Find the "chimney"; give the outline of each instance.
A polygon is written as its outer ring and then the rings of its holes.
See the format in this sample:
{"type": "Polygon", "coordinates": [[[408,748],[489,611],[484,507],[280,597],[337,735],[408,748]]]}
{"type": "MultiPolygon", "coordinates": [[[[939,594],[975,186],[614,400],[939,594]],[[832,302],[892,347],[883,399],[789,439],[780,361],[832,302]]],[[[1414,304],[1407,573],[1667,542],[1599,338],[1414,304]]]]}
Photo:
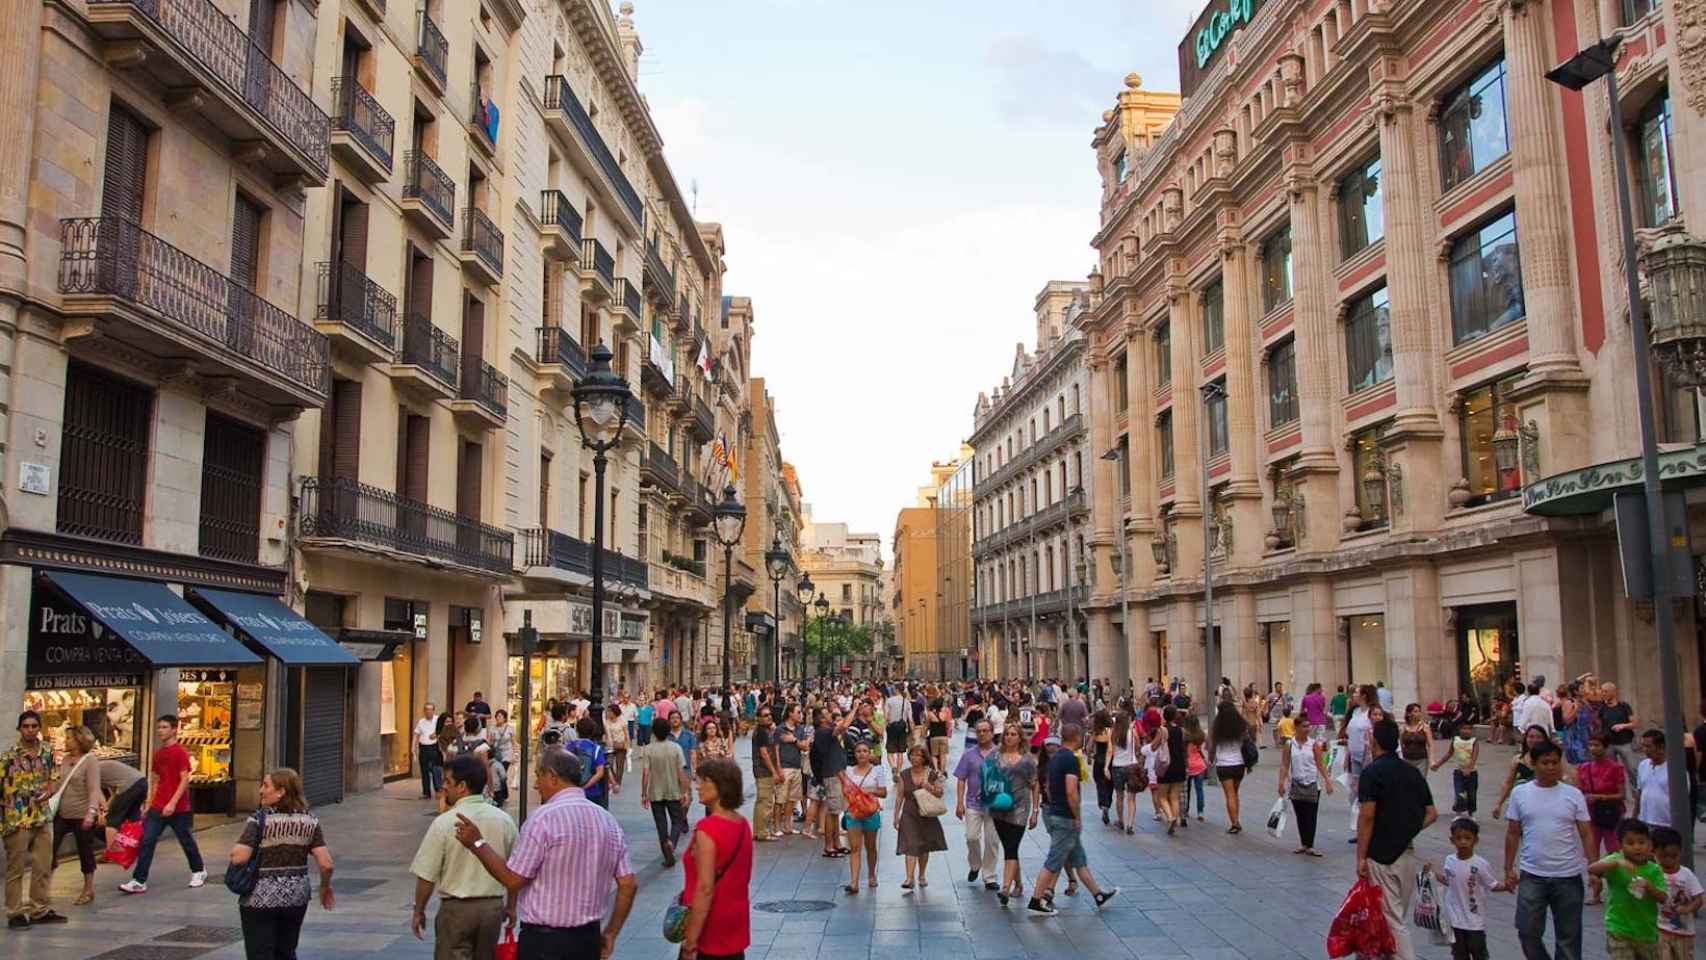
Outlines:
{"type": "Polygon", "coordinates": [[[634,7],[632,2],[624,1],[619,8],[620,16],[618,20],[617,30],[619,45],[623,51],[626,67],[631,79],[637,83],[638,64],[643,48],[633,22],[634,7]]]}

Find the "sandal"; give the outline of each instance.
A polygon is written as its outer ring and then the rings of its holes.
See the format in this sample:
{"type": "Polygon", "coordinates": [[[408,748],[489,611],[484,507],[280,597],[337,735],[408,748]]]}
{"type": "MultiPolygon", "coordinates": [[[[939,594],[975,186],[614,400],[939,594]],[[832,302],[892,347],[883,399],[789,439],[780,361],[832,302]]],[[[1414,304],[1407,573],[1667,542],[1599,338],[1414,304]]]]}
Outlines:
{"type": "Polygon", "coordinates": [[[914,883],[910,881],[907,881],[900,884],[900,888],[907,891],[910,891],[914,889],[914,883]]]}
{"type": "Polygon", "coordinates": [[[72,903],[78,906],[86,905],[94,901],[94,892],[83,892],[72,903]]]}
{"type": "Polygon", "coordinates": [[[820,855],[824,858],[838,859],[845,857],[846,853],[836,850],[838,851],[825,851],[820,855]]]}
{"type": "Polygon", "coordinates": [[[1307,855],[1314,858],[1321,858],[1325,855],[1318,850],[1311,848],[1307,850],[1307,855]]]}
{"type": "Polygon", "coordinates": [[[859,892],[859,887],[852,885],[844,886],[844,892],[850,895],[857,895],[859,892]]]}

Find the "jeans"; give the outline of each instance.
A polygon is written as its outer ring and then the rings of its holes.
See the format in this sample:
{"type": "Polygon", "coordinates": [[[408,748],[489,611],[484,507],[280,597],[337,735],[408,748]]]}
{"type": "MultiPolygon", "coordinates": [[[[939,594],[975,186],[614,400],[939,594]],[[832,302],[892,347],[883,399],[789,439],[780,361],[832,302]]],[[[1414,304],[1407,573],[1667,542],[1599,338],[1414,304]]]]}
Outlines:
{"type": "Polygon", "coordinates": [[[1185,787],[1185,801],[1182,806],[1181,816],[1188,815],[1190,808],[1190,790],[1194,787],[1197,811],[1200,816],[1205,809],[1204,788],[1205,774],[1199,774],[1188,777],[1185,787]]]}
{"type": "Polygon", "coordinates": [[[636,724],[636,728],[634,740],[640,746],[648,745],[651,740],[651,729],[650,725],[644,724],[636,724]]]}
{"type": "Polygon", "coordinates": [[[595,922],[572,928],[549,927],[525,923],[521,924],[518,936],[518,960],[563,960],[569,958],[597,958],[601,952],[602,938],[600,925],[595,922]]]}
{"type": "Polygon", "coordinates": [[[240,907],[239,912],[247,960],[296,960],[298,941],[307,910],[307,906],[288,908],[260,909],[240,907]]]}
{"type": "Polygon", "coordinates": [[[1045,813],[1043,822],[1050,839],[1044,862],[1044,870],[1054,873],[1078,870],[1087,866],[1087,859],[1081,839],[1081,829],[1072,818],[1045,813]]]}
{"type": "MultiPolygon", "coordinates": [[[[164,817],[159,811],[149,810],[143,821],[143,833],[132,875],[137,883],[146,883],[159,839],[168,827],[174,832],[183,850],[191,871],[197,873],[205,871],[203,860],[193,834],[193,814],[186,812],[164,817]]],[[[291,953],[287,956],[294,956],[294,941],[291,942],[291,953]]]]}
{"type": "Polygon", "coordinates": [[[422,798],[434,797],[442,787],[442,754],[436,745],[418,745],[418,763],[422,784],[422,798]]]}
{"type": "Polygon", "coordinates": [[[1578,876],[1562,877],[1543,877],[1524,872],[1518,885],[1515,923],[1525,960],[1580,960],[1582,940],[1582,909],[1585,897],[1582,880],[1578,876]],[[1555,954],[1549,954],[1543,942],[1546,914],[1549,908],[1552,913],[1555,942],[1555,954]]]}
{"type": "Polygon", "coordinates": [[[1469,930],[1453,928],[1454,940],[1452,946],[1452,960],[1489,960],[1485,930],[1469,930]]]}
{"type": "Polygon", "coordinates": [[[1453,787],[1454,799],[1452,811],[1473,817],[1477,809],[1477,799],[1479,779],[1477,771],[1471,771],[1466,774],[1461,770],[1453,770],[1453,787]]]}
{"type": "Polygon", "coordinates": [[[660,846],[674,847],[687,832],[686,810],[683,801],[676,800],[650,802],[650,808],[654,821],[660,846]]]}

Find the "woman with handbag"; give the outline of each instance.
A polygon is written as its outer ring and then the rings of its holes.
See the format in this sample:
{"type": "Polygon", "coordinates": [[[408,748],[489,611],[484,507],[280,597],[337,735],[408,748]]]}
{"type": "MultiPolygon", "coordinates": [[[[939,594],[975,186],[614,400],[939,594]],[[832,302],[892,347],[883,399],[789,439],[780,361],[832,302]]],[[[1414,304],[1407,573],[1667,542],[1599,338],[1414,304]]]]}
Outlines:
{"type": "Polygon", "coordinates": [[[1041,808],[1037,759],[1026,750],[1022,732],[1016,727],[1008,727],[1003,733],[997,754],[984,762],[994,763],[1006,779],[1010,803],[992,805],[990,815],[1003,850],[1003,884],[997,895],[1001,903],[1005,907],[1011,898],[1022,896],[1023,885],[1020,869],[1019,852],[1026,829],[1036,829],[1041,808]]]}
{"type": "Polygon", "coordinates": [[[1321,792],[1324,788],[1330,795],[1334,784],[1328,773],[1325,743],[1310,736],[1310,724],[1296,723],[1292,736],[1283,747],[1279,772],[1278,795],[1292,802],[1301,845],[1294,853],[1320,858],[1322,854],[1314,845],[1321,792]]]}
{"type": "Polygon", "coordinates": [[[871,743],[860,739],[855,749],[855,763],[839,774],[847,801],[847,812],[842,815],[842,826],[848,833],[848,846],[850,850],[850,882],[844,889],[849,894],[857,894],[862,856],[868,866],[868,886],[874,889],[877,885],[877,837],[881,826],[880,801],[887,796],[891,783],[887,767],[875,762],[871,743]]]}
{"type": "Polygon", "coordinates": [[[665,913],[666,940],[673,926],[682,922],[680,960],[726,960],[742,956],[750,944],[750,899],[754,839],[750,823],[739,812],[744,790],[741,770],[733,759],[717,757],[704,762],[696,769],[696,791],[709,813],[696,824],[684,862],[684,887],[679,899],[665,913]]]}
{"type": "Polygon", "coordinates": [[[303,796],[301,778],[293,769],[281,768],[265,774],[259,788],[260,807],[245,825],[242,835],[231,851],[226,883],[240,893],[239,910],[247,960],[296,960],[299,936],[311,896],[307,864],[312,856],[320,872],[319,899],[324,910],[334,909],[335,899],[331,882],[334,865],[317,818],[309,812],[303,796]]]}
{"type": "Polygon", "coordinates": [[[895,812],[897,828],[897,854],[905,857],[905,881],[901,885],[903,890],[912,891],[915,880],[919,887],[927,887],[927,866],[930,853],[947,850],[947,845],[943,828],[939,818],[945,814],[944,787],[932,765],[928,751],[923,744],[914,744],[906,752],[909,767],[900,773],[895,798],[895,812]]]}
{"type": "Polygon", "coordinates": [[[1251,730],[1245,718],[1231,701],[1221,701],[1209,731],[1209,748],[1207,752],[1211,759],[1224,794],[1229,822],[1228,834],[1241,834],[1239,791],[1247,768],[1243,745],[1251,730]]]}
{"type": "Polygon", "coordinates": [[[100,781],[100,763],[91,755],[97,741],[87,726],[75,725],[66,729],[65,754],[60,764],[59,783],[49,805],[53,808],[50,858],[57,858],[59,847],[65,835],[70,834],[74,837],[83,879],[83,889],[74,901],[74,905],[87,905],[94,900],[94,876],[96,869],[96,812],[102,796],[100,781]]]}

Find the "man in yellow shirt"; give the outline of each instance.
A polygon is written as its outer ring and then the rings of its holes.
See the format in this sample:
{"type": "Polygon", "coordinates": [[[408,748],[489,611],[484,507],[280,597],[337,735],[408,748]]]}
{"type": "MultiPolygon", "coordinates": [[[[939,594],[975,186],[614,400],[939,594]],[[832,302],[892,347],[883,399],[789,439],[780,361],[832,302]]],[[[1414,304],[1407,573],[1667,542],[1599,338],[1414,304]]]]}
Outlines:
{"type": "Polygon", "coordinates": [[[518,834],[514,822],[506,812],[486,801],[483,795],[487,779],[487,766],[474,755],[461,755],[445,765],[445,795],[450,808],[432,821],[410,868],[417,880],[411,928],[418,939],[424,939],[425,909],[435,889],[441,897],[434,924],[434,960],[467,960],[494,955],[506,914],[513,908],[513,897],[484,868],[477,857],[456,839],[457,815],[464,816],[477,825],[486,843],[507,860],[518,834]]]}

